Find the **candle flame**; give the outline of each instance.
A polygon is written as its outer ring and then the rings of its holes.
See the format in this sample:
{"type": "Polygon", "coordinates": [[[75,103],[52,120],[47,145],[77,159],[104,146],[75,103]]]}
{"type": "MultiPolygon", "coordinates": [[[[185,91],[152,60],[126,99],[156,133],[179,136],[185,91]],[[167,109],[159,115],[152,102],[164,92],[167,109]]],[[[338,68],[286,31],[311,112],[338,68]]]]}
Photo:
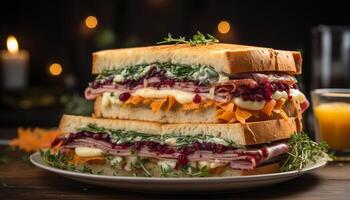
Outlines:
{"type": "Polygon", "coordinates": [[[7,48],[9,52],[15,54],[13,53],[18,53],[19,47],[18,48],[18,43],[15,37],[11,35],[9,37],[8,35],[7,42],[7,48]]]}

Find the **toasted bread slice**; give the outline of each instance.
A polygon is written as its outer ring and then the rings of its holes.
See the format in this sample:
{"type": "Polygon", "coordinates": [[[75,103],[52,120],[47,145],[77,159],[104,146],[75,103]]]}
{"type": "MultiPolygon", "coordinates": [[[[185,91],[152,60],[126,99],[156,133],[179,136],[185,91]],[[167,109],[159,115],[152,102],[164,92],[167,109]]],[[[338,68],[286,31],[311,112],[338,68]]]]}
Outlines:
{"type": "Polygon", "coordinates": [[[218,72],[224,72],[229,74],[233,74],[243,72],[254,72],[275,71],[284,72],[292,74],[301,74],[302,59],[301,52],[276,50],[269,48],[220,43],[218,44],[199,45],[193,46],[187,44],[167,45],[118,49],[101,51],[93,53],[93,57],[92,74],[99,74],[106,69],[118,69],[139,64],[144,64],[158,62],[168,62],[176,64],[201,65],[211,66],[218,72]]]}
{"type": "Polygon", "coordinates": [[[135,131],[148,134],[164,135],[167,134],[190,135],[210,135],[222,138],[233,142],[239,145],[252,145],[265,143],[290,138],[291,134],[301,131],[302,127],[300,119],[296,118],[281,119],[256,122],[251,122],[244,124],[239,123],[227,124],[164,124],[151,122],[128,120],[108,119],[87,117],[67,115],[64,115],[61,120],[60,125],[60,130],[65,134],[76,132],[80,128],[92,123],[97,125],[97,126],[109,129],[118,129],[135,131]]]}

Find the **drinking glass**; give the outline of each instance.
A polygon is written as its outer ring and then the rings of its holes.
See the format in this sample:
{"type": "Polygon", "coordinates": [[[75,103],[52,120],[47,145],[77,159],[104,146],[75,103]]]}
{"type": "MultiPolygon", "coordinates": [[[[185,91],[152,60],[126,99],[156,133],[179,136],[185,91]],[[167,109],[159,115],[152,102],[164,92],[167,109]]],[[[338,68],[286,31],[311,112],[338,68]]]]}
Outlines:
{"type": "Polygon", "coordinates": [[[314,113],[315,119],[315,126],[316,140],[320,141],[324,141],[328,143],[333,150],[335,150],[338,155],[349,155],[350,151],[350,89],[341,89],[330,88],[326,89],[319,89],[313,90],[311,94],[312,100],[312,105],[314,113]]]}

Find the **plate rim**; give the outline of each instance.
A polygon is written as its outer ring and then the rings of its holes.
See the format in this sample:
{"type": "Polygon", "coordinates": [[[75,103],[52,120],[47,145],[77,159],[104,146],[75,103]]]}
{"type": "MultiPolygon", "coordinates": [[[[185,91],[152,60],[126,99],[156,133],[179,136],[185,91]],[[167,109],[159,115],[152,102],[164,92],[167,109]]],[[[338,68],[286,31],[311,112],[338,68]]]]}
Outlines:
{"type": "Polygon", "coordinates": [[[29,157],[32,164],[40,168],[60,175],[77,177],[78,178],[90,178],[102,180],[117,181],[127,181],[148,182],[152,181],[161,182],[170,182],[168,181],[175,182],[198,182],[209,181],[213,182],[220,181],[242,181],[259,180],[269,178],[269,179],[278,178],[286,176],[299,176],[307,172],[323,167],[328,163],[324,160],[319,161],[319,162],[312,165],[301,170],[295,170],[286,172],[282,172],[265,174],[254,175],[240,176],[215,177],[143,177],[121,176],[114,176],[104,175],[90,174],[60,169],[44,164],[40,155],[40,152],[36,152],[32,154],[29,157]]]}

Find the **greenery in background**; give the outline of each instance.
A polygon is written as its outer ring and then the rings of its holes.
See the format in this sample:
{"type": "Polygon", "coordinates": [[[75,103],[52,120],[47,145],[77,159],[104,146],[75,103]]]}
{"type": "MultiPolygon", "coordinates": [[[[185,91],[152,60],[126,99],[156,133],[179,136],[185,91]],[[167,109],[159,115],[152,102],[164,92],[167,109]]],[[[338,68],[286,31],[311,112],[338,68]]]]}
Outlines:
{"type": "Polygon", "coordinates": [[[84,98],[83,98],[78,95],[74,95],[68,96],[70,95],[66,95],[61,97],[60,101],[64,106],[64,113],[68,114],[75,115],[92,116],[91,115],[93,111],[93,102],[89,101],[84,98]]]}
{"type": "Polygon", "coordinates": [[[317,143],[317,142],[311,140],[306,133],[301,133],[299,134],[293,134],[289,140],[288,144],[289,146],[289,151],[286,156],[282,159],[281,164],[281,171],[285,171],[300,170],[310,164],[316,163],[320,159],[332,160],[334,158],[333,153],[329,151],[329,145],[324,142],[317,143]]]}
{"type": "Polygon", "coordinates": [[[180,43],[189,44],[193,46],[201,44],[219,43],[219,40],[213,36],[209,34],[204,35],[204,34],[198,31],[197,30],[197,34],[193,35],[191,39],[187,40],[186,39],[185,37],[173,38],[171,34],[169,33],[168,32],[168,37],[166,37],[162,40],[164,41],[157,42],[157,44],[178,44],[180,43]]]}
{"type": "Polygon", "coordinates": [[[227,146],[231,146],[239,148],[243,148],[242,147],[230,141],[210,135],[177,135],[173,134],[159,135],[154,135],[136,132],[134,131],[119,130],[111,129],[107,129],[100,127],[96,126],[96,124],[90,124],[77,130],[82,131],[88,131],[96,133],[109,133],[114,141],[115,140],[117,144],[128,143],[126,142],[145,141],[153,141],[163,143],[168,139],[173,138],[176,140],[176,146],[181,147],[184,145],[192,144],[196,142],[211,142],[220,141],[227,146]]]}
{"type": "Polygon", "coordinates": [[[194,81],[198,80],[202,84],[207,84],[218,81],[219,75],[212,67],[206,66],[197,66],[182,64],[174,64],[166,62],[165,63],[155,62],[156,63],[142,64],[136,65],[119,69],[110,69],[104,70],[101,74],[97,76],[96,80],[102,80],[116,75],[120,75],[124,78],[121,80],[138,80],[142,78],[147,75],[151,68],[151,66],[155,66],[159,69],[166,70],[166,76],[170,78],[179,79],[183,79],[185,78],[189,80],[194,80],[194,81]]]}

